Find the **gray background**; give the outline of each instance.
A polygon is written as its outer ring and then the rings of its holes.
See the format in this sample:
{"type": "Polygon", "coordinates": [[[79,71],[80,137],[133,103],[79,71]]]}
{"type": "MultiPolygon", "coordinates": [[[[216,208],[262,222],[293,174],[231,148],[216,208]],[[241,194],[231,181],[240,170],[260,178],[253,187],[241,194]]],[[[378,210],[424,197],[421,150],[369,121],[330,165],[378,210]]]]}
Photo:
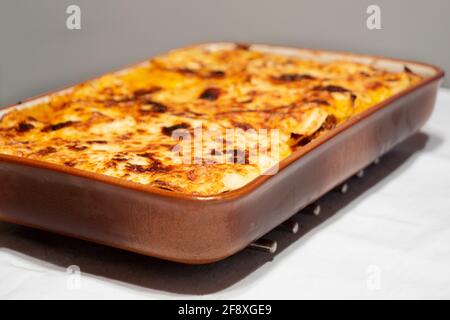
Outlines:
{"type": "MultiPolygon", "coordinates": [[[[222,41],[256,42],[348,51],[397,57],[427,62],[438,65],[450,73],[450,0],[416,0],[327,0],[280,0],[276,1],[260,0],[154,0],[150,1],[136,0],[39,0],[0,0],[0,106],[15,102],[36,94],[74,84],[128,64],[139,61],[169,49],[197,42],[222,41]],[[82,30],[66,30],[66,7],[71,4],[80,5],[82,12],[82,30]],[[367,30],[366,25],[366,9],[371,3],[381,6],[382,30],[367,30]]],[[[444,86],[450,87],[450,80],[446,79],[444,86]]]]}

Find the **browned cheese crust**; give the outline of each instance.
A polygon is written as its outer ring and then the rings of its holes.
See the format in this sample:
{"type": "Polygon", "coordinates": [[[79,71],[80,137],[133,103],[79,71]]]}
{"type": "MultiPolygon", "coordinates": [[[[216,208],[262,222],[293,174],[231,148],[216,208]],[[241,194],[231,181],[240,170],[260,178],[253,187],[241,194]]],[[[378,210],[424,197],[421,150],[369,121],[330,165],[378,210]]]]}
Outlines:
{"type": "Polygon", "coordinates": [[[51,95],[47,101],[30,107],[9,111],[2,116],[0,122],[0,153],[52,163],[115,177],[158,188],[196,195],[212,195],[236,189],[246,184],[265,172],[268,168],[298,149],[359,113],[420,81],[421,77],[406,68],[403,72],[395,73],[377,69],[371,66],[348,61],[337,61],[322,63],[252,50],[243,45],[227,49],[210,50],[202,48],[191,48],[176,50],[120,73],[110,74],[76,86],[67,92],[51,95]],[[260,163],[248,162],[248,149],[237,141],[231,143],[231,149],[223,147],[228,141],[222,142],[211,151],[205,142],[200,155],[192,151],[191,162],[181,162],[173,158],[173,148],[180,142],[171,135],[177,129],[184,129],[191,133],[200,126],[204,131],[211,130],[225,135],[226,129],[241,129],[240,134],[271,149],[269,141],[258,141],[253,133],[260,129],[278,129],[277,157],[268,154],[260,163]],[[242,156],[240,163],[233,163],[238,156],[242,156]],[[209,162],[201,158],[208,154],[209,162]]]}

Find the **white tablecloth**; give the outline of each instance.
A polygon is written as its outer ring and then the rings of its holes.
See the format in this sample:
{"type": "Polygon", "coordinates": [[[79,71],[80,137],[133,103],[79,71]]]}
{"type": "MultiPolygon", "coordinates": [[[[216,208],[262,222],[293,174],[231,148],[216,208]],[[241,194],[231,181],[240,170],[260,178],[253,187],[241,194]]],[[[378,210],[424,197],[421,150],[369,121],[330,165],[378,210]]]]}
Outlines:
{"type": "Polygon", "coordinates": [[[144,299],[225,298],[248,299],[271,298],[450,298],[450,90],[441,89],[433,116],[423,130],[382,158],[381,163],[368,168],[364,179],[351,179],[349,192],[345,195],[329,194],[321,200],[323,214],[318,217],[299,215],[295,217],[302,225],[300,234],[296,236],[276,231],[269,236],[280,242],[281,251],[275,257],[248,249],[235,256],[220,263],[204,266],[186,266],[163,261],[15,225],[0,222],[0,298],[12,299],[19,298],[133,298],[144,299]]]}

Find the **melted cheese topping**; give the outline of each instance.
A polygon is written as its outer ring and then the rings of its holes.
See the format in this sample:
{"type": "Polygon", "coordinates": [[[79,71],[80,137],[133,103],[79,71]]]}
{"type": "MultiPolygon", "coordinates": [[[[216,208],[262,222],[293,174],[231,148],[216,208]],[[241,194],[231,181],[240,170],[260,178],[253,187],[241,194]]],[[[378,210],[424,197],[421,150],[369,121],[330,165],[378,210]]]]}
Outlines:
{"type": "Polygon", "coordinates": [[[231,49],[210,50],[203,48],[191,48],[176,50],[121,73],[111,74],[76,86],[68,92],[51,95],[48,102],[17,110],[12,108],[0,119],[0,153],[49,162],[124,179],[158,188],[197,195],[213,195],[242,187],[300,148],[357,114],[420,81],[421,77],[413,73],[406,67],[404,72],[394,73],[376,69],[372,66],[345,61],[323,63],[256,51],[242,45],[231,49]],[[215,133],[207,139],[202,135],[199,153],[193,140],[180,140],[171,134],[181,128],[191,134],[199,129],[215,133]],[[273,145],[271,138],[262,138],[257,134],[260,129],[277,130],[279,139],[273,145]],[[257,161],[249,161],[251,145],[271,151],[259,156],[257,161]],[[241,138],[226,139],[227,129],[234,129],[241,138]],[[179,157],[174,157],[174,150],[178,150],[179,157]]]}

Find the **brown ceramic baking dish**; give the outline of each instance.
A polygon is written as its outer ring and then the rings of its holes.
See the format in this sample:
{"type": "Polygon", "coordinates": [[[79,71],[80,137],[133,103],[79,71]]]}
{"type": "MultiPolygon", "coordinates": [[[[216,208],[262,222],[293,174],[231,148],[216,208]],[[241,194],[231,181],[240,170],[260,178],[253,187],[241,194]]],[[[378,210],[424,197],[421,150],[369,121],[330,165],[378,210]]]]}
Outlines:
{"type": "MultiPolygon", "coordinates": [[[[63,166],[0,154],[0,218],[7,221],[96,242],[152,256],[184,263],[199,264],[218,261],[236,253],[363,168],[384,153],[422,127],[432,112],[443,71],[437,67],[415,62],[333,52],[254,45],[255,49],[319,60],[348,59],[395,71],[403,69],[405,65],[424,78],[420,83],[392,97],[356,116],[281,161],[279,172],[274,176],[263,175],[241,188],[224,194],[209,197],[188,195],[149,187],[119,179],[63,166]]],[[[7,108],[25,108],[41,101],[45,95],[7,108]]],[[[226,46],[231,44],[205,44],[201,46],[226,46]]]]}

